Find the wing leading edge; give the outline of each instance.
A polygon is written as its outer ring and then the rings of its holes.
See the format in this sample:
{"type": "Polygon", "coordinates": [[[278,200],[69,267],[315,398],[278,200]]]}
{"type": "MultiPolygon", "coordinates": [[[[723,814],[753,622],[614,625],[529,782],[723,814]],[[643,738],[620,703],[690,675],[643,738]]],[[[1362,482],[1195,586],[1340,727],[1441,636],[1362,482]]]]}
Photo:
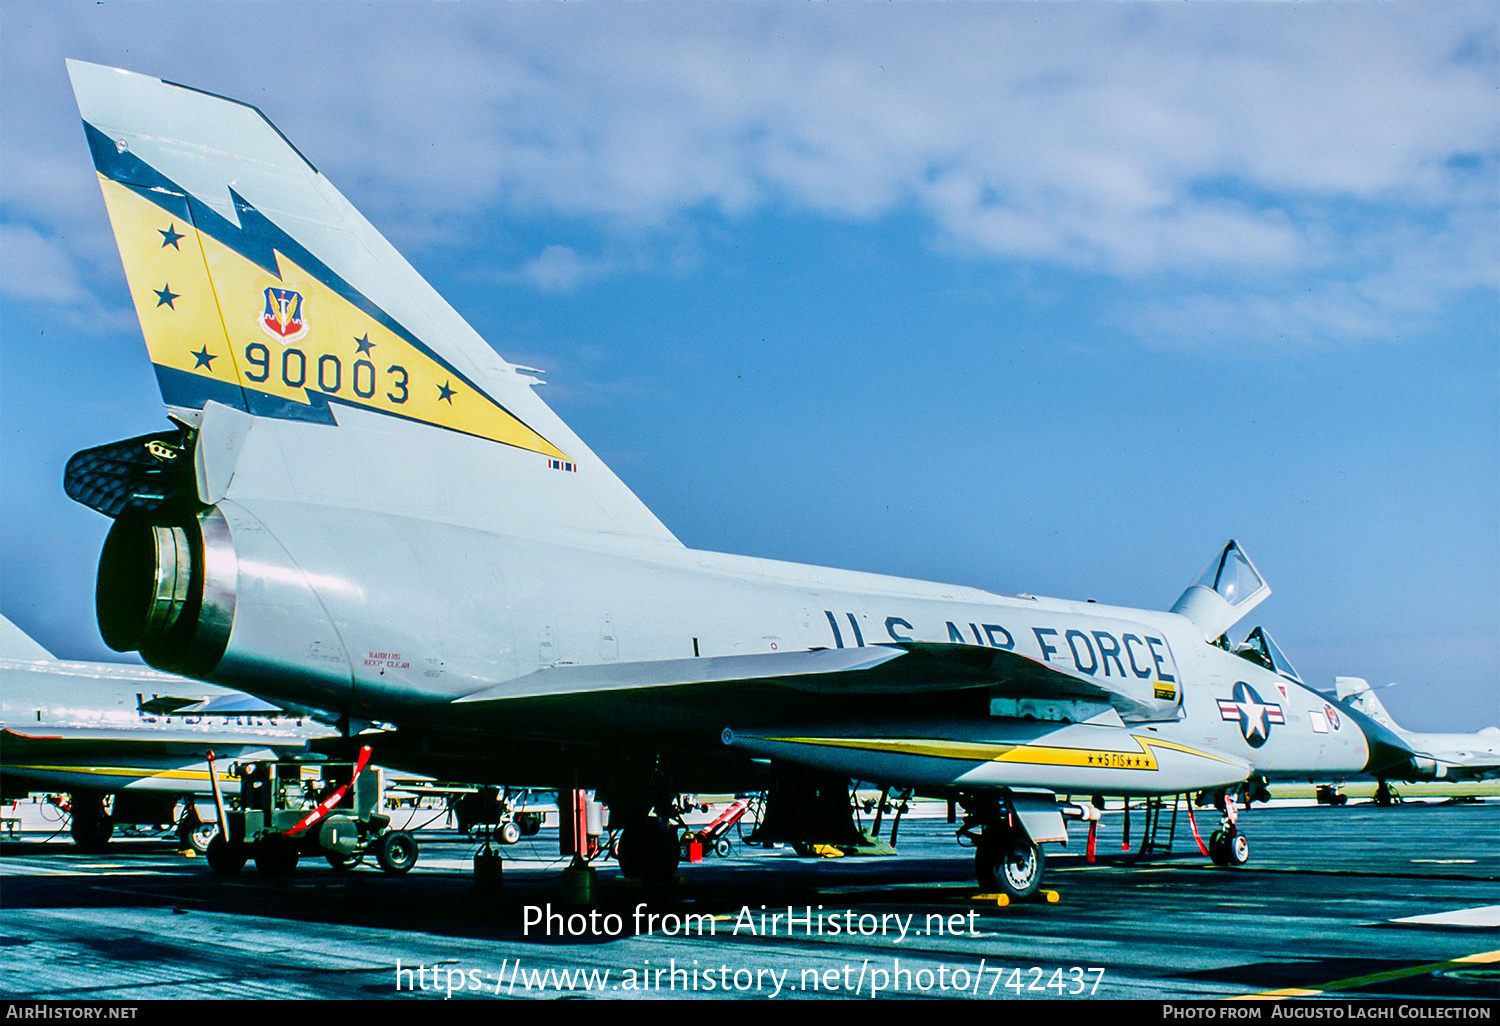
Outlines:
{"type": "Polygon", "coordinates": [[[1124,692],[1007,650],[946,643],[905,642],[853,648],[579,666],[566,665],[544,668],[511,681],[457,699],[455,704],[478,703],[496,705],[514,701],[597,696],[619,698],[650,691],[653,704],[673,703],[671,689],[719,684],[718,695],[726,700],[738,689],[758,693],[768,688],[833,696],[932,695],[986,689],[995,697],[1110,704],[1124,717],[1155,711],[1124,692]]]}

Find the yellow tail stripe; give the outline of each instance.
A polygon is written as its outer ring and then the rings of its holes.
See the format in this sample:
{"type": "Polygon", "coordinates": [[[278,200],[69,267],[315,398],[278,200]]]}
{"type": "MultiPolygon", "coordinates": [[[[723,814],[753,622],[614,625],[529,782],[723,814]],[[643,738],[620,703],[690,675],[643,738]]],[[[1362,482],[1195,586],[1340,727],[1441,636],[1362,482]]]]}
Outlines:
{"type": "Polygon", "coordinates": [[[172,214],[120,184],[99,175],[99,179],[131,293],[152,363],[237,387],[241,384],[199,233],[189,219],[172,214]]]}

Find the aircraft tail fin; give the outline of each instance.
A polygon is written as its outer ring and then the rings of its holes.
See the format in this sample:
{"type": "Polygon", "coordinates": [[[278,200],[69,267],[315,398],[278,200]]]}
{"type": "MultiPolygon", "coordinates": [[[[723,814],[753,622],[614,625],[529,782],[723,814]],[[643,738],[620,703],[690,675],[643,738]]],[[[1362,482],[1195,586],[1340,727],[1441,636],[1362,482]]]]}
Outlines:
{"type": "MultiPolygon", "coordinates": [[[[461,518],[520,516],[545,524],[677,542],[670,532],[534,392],[537,372],[505,362],[256,107],[151,77],[70,60],[68,68],[131,293],[164,400],[190,424],[210,402],[277,424],[278,440],[268,450],[287,452],[290,462],[309,436],[297,428],[317,424],[374,436],[357,446],[338,445],[342,457],[364,450],[346,479],[384,477],[386,492],[401,492],[398,460],[380,439],[413,434],[422,453],[444,452],[441,461],[462,480],[494,483],[447,496],[447,514],[461,518]]],[[[238,481],[239,486],[269,489],[299,475],[283,467],[238,481]]],[[[419,476],[409,487],[419,504],[431,483],[419,476]]],[[[328,494],[313,501],[349,501],[349,495],[328,494]]]]}
{"type": "Polygon", "coordinates": [[[56,661],[55,656],[28,635],[7,618],[0,614],[0,658],[21,661],[56,661]]]}
{"type": "Polygon", "coordinates": [[[1399,733],[1401,729],[1392,718],[1367,681],[1363,678],[1351,677],[1335,677],[1335,685],[1337,697],[1385,728],[1399,733]]]}

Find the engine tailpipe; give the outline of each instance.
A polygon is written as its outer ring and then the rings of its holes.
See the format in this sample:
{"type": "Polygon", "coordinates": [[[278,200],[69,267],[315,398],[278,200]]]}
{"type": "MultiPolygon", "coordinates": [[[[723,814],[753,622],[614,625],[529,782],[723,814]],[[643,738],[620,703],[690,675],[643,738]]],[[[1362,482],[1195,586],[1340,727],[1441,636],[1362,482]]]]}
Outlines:
{"type": "Polygon", "coordinates": [[[96,614],[103,641],[117,652],[139,651],[148,664],[166,671],[200,675],[212,669],[224,655],[233,621],[237,564],[227,522],[217,509],[211,509],[192,519],[159,524],[127,513],[116,520],[106,540],[100,560],[96,584],[96,614]]]}

